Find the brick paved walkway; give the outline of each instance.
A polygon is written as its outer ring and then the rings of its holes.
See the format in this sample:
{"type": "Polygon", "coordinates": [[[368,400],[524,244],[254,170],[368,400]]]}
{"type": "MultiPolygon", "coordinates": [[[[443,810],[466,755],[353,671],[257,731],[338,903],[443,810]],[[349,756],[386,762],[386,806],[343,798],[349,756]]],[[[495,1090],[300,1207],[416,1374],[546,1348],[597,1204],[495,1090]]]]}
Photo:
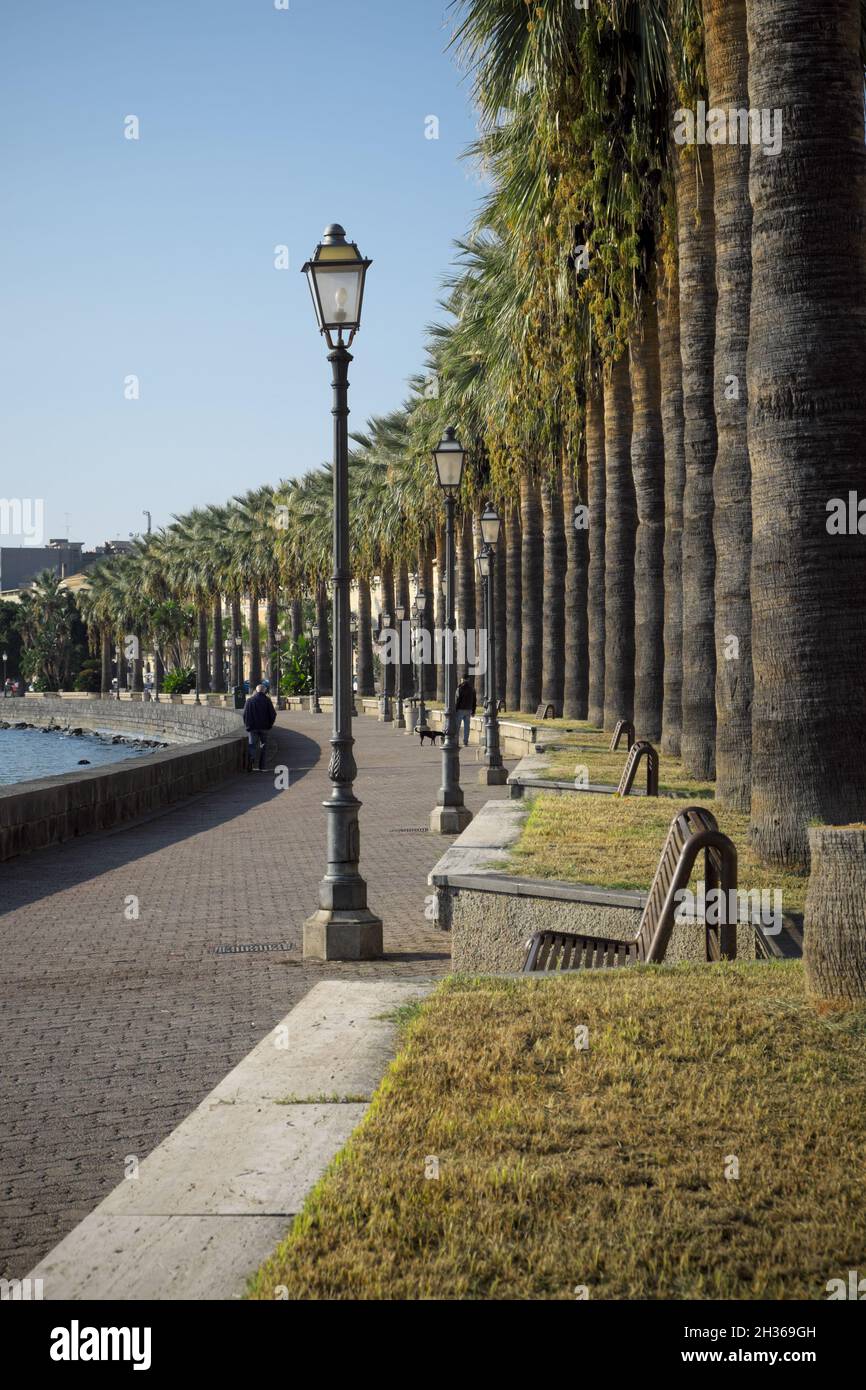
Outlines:
{"type": "MultiPolygon", "coordinates": [[[[448,970],[448,942],[424,918],[427,874],[449,841],[424,832],[440,779],[440,752],[367,717],[356,720],[363,873],[368,880],[370,905],[384,920],[386,959],[365,964],[304,963],[301,958],[302,922],[316,906],[316,886],[323,870],[329,715],[281,714],[275,730],[279,761],[294,769],[290,790],[276,793],[272,776],[247,775],[130,829],[71,842],[0,867],[0,1274],[20,1278],[121,1180],[128,1155],[144,1158],[303,995],[321,978],[428,978],[448,970]],[[215,955],[215,946],[285,941],[288,951],[255,955],[215,955]],[[126,899],[139,898],[139,920],[126,920],[126,899]]],[[[476,780],[475,749],[463,761],[466,802],[473,809],[507,789],[480,787],[476,780]]]]}

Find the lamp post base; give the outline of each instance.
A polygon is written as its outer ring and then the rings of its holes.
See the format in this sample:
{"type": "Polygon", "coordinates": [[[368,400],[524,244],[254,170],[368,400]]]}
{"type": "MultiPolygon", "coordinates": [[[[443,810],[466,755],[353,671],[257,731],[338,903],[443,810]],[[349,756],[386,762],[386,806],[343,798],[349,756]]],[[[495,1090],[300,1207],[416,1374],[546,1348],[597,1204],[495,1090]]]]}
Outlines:
{"type": "Polygon", "coordinates": [[[393,715],[389,701],[380,700],[379,705],[378,722],[393,722],[393,715]]]}
{"type": "Polygon", "coordinates": [[[340,960],[347,961],[378,959],[383,956],[383,925],[380,919],[366,909],[337,910],[333,909],[321,909],[305,921],[303,932],[303,958],[330,961],[340,960]]]}
{"type": "Polygon", "coordinates": [[[472,814],[466,806],[437,806],[432,811],[430,817],[430,832],[445,835],[455,835],[461,833],[473,819],[472,814]]]}
{"type": "Polygon", "coordinates": [[[480,784],[491,786],[506,785],[509,773],[505,767],[487,767],[485,766],[480,769],[478,779],[480,784]]]}

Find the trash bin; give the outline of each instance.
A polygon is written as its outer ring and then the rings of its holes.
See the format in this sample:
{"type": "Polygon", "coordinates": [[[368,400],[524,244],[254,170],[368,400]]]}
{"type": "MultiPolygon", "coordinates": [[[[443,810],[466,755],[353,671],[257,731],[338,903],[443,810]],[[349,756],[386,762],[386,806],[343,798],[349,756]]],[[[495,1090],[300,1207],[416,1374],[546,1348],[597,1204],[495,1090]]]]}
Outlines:
{"type": "Polygon", "coordinates": [[[245,705],[246,697],[245,692],[242,687],[235,687],[233,690],[234,706],[235,710],[243,710],[245,705]]]}

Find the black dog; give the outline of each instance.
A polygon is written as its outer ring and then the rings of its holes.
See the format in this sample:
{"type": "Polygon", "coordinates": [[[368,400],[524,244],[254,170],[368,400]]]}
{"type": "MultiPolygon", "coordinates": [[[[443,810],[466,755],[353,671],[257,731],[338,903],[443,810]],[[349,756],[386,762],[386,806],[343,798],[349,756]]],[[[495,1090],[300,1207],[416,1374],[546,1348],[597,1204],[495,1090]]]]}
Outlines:
{"type": "Polygon", "coordinates": [[[428,737],[435,747],[435,739],[445,737],[441,732],[428,728],[423,728],[419,727],[417,731],[420,737],[420,746],[423,747],[424,739],[428,737]]]}

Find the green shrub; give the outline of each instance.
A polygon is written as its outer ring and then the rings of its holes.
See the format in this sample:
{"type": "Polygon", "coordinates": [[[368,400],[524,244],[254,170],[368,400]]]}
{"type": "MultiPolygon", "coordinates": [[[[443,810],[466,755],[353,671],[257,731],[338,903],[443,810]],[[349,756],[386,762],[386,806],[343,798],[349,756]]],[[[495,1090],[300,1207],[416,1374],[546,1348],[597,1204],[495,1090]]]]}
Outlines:
{"type": "Polygon", "coordinates": [[[185,670],[174,669],[166,673],[162,683],[162,690],[166,695],[191,693],[195,688],[195,672],[193,667],[185,670]]]}

